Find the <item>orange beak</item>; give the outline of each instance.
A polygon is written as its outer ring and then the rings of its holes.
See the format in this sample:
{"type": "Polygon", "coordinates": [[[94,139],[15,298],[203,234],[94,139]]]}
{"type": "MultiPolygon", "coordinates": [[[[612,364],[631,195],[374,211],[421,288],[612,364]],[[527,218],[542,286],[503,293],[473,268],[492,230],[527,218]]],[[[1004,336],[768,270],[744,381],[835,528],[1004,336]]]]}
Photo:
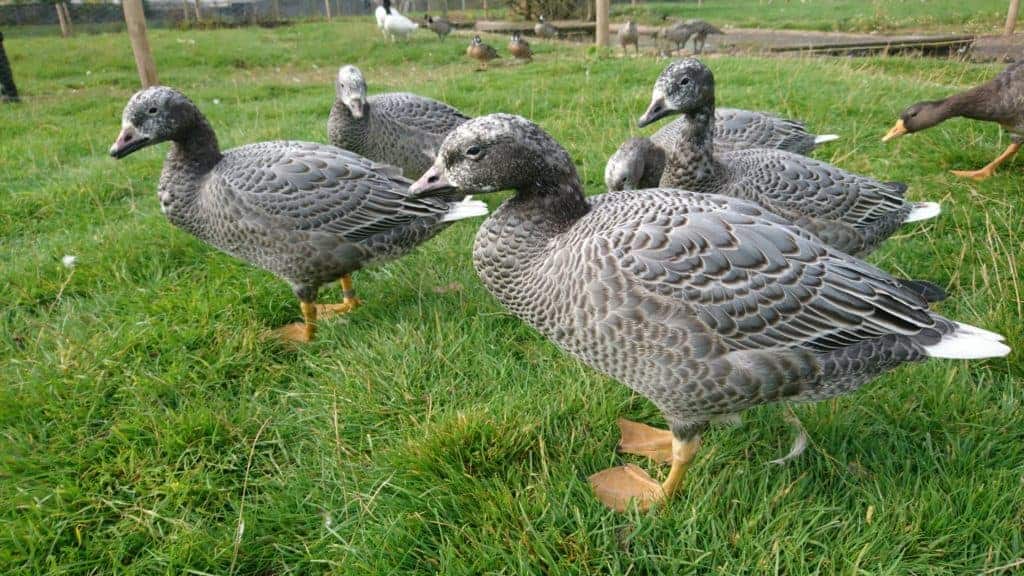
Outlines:
{"type": "Polygon", "coordinates": [[[909,132],[908,131],[904,124],[903,120],[901,119],[896,122],[896,123],[887,133],[882,139],[882,142],[886,142],[890,140],[905,134],[909,132]]]}

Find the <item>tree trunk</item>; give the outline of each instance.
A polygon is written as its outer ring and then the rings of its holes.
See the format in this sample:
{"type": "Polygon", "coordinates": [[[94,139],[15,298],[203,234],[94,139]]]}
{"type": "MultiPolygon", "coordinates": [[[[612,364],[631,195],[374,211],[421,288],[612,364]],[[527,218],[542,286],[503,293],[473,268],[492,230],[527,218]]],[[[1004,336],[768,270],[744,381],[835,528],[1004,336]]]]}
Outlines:
{"type": "Polygon", "coordinates": [[[187,23],[190,19],[189,13],[188,0],[182,0],[183,10],[183,22],[187,23]]]}
{"type": "Polygon", "coordinates": [[[14,82],[13,75],[3,44],[3,36],[0,32],[0,101],[19,101],[18,91],[14,82]]]}
{"type": "Polygon", "coordinates": [[[56,3],[54,6],[56,11],[61,32],[62,37],[70,37],[70,28],[69,24],[66,19],[61,3],[56,3]]]}
{"type": "Polygon", "coordinates": [[[1004,34],[1008,36],[1013,34],[1014,32],[1018,14],[1020,1],[1018,0],[1011,0],[1009,6],[1006,21],[1004,34]]]}
{"type": "Polygon", "coordinates": [[[603,47],[609,45],[609,0],[596,0],[596,44],[603,47]]]}
{"type": "Polygon", "coordinates": [[[279,0],[272,0],[272,16],[275,22],[279,22],[281,19],[280,11],[279,0]]]}
{"type": "Polygon", "coordinates": [[[325,15],[327,20],[331,20],[331,15],[330,0],[324,0],[325,15]]]}
{"type": "Polygon", "coordinates": [[[194,6],[195,16],[197,24],[200,22],[202,17],[201,14],[200,0],[193,0],[194,6]]]}
{"type": "Polygon", "coordinates": [[[158,84],[156,69],[148,42],[145,17],[141,0],[123,0],[122,5],[139,76],[143,87],[153,86],[158,84]]]}

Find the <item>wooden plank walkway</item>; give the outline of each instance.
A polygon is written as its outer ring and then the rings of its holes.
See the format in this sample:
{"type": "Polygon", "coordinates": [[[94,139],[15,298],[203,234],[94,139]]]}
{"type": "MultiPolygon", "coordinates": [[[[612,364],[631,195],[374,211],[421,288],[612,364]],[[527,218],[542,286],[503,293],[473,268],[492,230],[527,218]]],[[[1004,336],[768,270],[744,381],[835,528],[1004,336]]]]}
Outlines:
{"type": "MultiPolygon", "coordinates": [[[[879,35],[760,29],[727,29],[725,35],[709,37],[709,46],[717,51],[732,52],[759,52],[778,53],[805,52],[814,54],[843,55],[893,54],[903,52],[915,52],[933,55],[948,55],[968,51],[976,39],[974,35],[911,35],[889,36],[879,35]]],[[[519,32],[525,35],[533,35],[534,22],[481,20],[476,22],[473,27],[477,32],[500,34],[519,32]]],[[[596,23],[579,20],[551,21],[567,39],[593,39],[596,23]]],[[[639,26],[641,36],[653,36],[661,27],[639,26]]],[[[612,23],[610,27],[613,43],[615,34],[622,23],[612,23]]]]}

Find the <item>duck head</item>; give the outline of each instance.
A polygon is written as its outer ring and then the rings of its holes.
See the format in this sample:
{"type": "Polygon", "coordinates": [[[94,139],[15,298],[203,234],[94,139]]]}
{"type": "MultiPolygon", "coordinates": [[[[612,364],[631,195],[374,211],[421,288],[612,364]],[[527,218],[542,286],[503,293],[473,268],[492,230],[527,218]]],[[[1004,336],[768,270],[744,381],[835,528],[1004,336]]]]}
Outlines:
{"type": "Polygon", "coordinates": [[[895,124],[881,140],[885,142],[908,133],[911,133],[932,127],[947,119],[949,115],[944,106],[945,100],[924,101],[913,104],[904,110],[895,124]]]}
{"type": "Polygon", "coordinates": [[[545,183],[562,181],[567,178],[576,178],[575,168],[567,152],[550,136],[535,124],[519,116],[504,114],[492,114],[473,119],[463,124],[449,134],[442,144],[433,166],[410,187],[409,193],[418,197],[436,196],[456,191],[471,194],[482,194],[511,189],[521,190],[542,188],[545,183]]]}
{"type": "Polygon", "coordinates": [[[336,83],[336,99],[348,108],[353,118],[359,119],[363,117],[365,113],[367,102],[366,94],[367,88],[365,80],[361,72],[357,67],[350,65],[339,67],[336,83]]]}
{"type": "Polygon", "coordinates": [[[711,70],[696,58],[687,58],[669,64],[656,80],[650,104],[643,116],[638,121],[638,126],[643,127],[661,118],[675,114],[692,112],[709,105],[714,106],[714,79],[711,70]]]}
{"type": "Polygon", "coordinates": [[[186,96],[174,89],[163,86],[154,86],[136,92],[129,100],[122,113],[122,126],[119,135],[109,150],[111,156],[119,159],[127,156],[138,150],[164,141],[181,139],[202,120],[197,107],[186,96]]]}

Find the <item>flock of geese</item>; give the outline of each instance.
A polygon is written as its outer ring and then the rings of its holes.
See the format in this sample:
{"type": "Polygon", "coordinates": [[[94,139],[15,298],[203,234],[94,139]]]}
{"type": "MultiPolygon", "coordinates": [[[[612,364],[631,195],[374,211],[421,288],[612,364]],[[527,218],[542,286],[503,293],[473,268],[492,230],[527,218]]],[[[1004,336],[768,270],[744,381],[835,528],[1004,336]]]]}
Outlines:
{"type": "MultiPolygon", "coordinates": [[[[897,277],[860,259],[905,225],[940,215],[938,203],[907,201],[905,184],[877,180],[804,156],[816,146],[837,137],[809,134],[802,124],[764,113],[716,108],[714,74],[702,61],[689,57],[669,64],[654,82],[650,104],[637,123],[642,126],[676,114],[681,117],[650,138],[628,140],[608,161],[607,192],[586,198],[573,159],[553,137],[527,118],[501,113],[472,118],[441,102],[409,93],[367,94],[366,79],[355,65],[339,68],[327,129],[329,144],[289,141],[258,142],[222,152],[213,129],[197,106],[179,91],[158,85],[135,93],[124,108],[121,131],[109,153],[117,159],[165,140],[171,142],[157,189],[161,208],[170,222],[220,250],[269,271],[289,283],[299,301],[303,321],[276,330],[285,341],[312,341],[320,318],[354,311],[360,304],[350,275],[359,269],[404,255],[456,221],[488,215],[488,206],[470,196],[508,190],[515,192],[481,224],[471,253],[482,283],[505,308],[575,357],[647,397],[661,410],[669,426],[665,431],[622,419],[620,450],[671,465],[663,483],[633,464],[596,473],[589,479],[599,500],[614,510],[646,509],[678,491],[709,423],[768,402],[818,401],[846,394],[899,365],[935,358],[976,359],[1008,355],[1002,336],[943,317],[929,308],[947,294],[931,282],[897,277]],[[342,301],[318,304],[319,287],[340,280],[342,301]]],[[[1011,153],[1019,146],[1020,107],[1008,91],[1020,92],[1019,66],[1011,66],[990,84],[947,100],[912,105],[886,138],[928,127],[954,115],[990,116],[1015,132],[1011,153]]],[[[980,171],[989,175],[1001,159],[980,171]]]]}

